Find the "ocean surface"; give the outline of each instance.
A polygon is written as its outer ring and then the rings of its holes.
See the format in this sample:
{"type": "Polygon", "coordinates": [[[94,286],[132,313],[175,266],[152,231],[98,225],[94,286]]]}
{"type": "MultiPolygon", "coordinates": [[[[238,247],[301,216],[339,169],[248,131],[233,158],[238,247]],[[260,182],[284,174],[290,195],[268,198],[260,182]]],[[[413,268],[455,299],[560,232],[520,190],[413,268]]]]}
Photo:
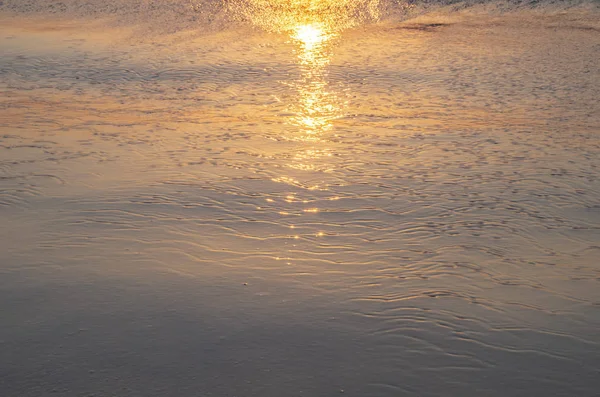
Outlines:
{"type": "Polygon", "coordinates": [[[4,397],[54,396],[381,397],[411,396],[594,397],[600,396],[600,2],[572,1],[229,0],[225,1],[167,0],[0,0],[0,394],[4,397]]]}

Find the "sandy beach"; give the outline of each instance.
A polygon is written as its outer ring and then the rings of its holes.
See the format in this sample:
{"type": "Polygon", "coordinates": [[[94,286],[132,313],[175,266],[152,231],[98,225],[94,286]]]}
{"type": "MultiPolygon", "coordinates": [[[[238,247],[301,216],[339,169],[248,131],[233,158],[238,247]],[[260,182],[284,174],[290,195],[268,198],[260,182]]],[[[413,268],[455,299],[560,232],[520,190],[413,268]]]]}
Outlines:
{"type": "Polygon", "coordinates": [[[7,397],[52,396],[384,397],[409,396],[597,396],[600,384],[600,13],[597,2],[485,2],[315,1],[235,0],[224,2],[70,0],[52,5],[42,0],[0,2],[0,395],[7,397]]]}

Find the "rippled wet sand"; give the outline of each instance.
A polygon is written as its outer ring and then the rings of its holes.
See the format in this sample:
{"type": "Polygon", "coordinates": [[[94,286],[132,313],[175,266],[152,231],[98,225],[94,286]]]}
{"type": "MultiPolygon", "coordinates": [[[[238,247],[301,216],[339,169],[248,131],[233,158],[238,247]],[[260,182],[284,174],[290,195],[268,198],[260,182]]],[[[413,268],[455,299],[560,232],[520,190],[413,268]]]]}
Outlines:
{"type": "Polygon", "coordinates": [[[247,26],[198,35],[184,33],[141,40],[126,29],[108,29],[76,20],[36,20],[3,16],[0,25],[0,215],[1,378],[0,387],[8,396],[62,395],[347,396],[595,396],[600,388],[600,139],[600,28],[593,17],[566,14],[417,19],[360,26],[321,40],[255,30],[247,26]]]}

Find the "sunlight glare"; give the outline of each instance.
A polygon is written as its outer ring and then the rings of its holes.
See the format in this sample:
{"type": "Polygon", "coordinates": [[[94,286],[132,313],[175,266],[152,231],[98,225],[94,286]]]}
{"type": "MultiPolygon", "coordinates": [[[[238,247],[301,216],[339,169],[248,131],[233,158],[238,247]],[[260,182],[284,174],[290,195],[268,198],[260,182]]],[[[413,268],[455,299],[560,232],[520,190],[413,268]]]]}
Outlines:
{"type": "Polygon", "coordinates": [[[326,33],[324,29],[320,26],[315,24],[303,24],[295,27],[292,37],[297,40],[301,43],[305,51],[311,51],[316,47],[320,45],[328,39],[330,35],[326,33]]]}

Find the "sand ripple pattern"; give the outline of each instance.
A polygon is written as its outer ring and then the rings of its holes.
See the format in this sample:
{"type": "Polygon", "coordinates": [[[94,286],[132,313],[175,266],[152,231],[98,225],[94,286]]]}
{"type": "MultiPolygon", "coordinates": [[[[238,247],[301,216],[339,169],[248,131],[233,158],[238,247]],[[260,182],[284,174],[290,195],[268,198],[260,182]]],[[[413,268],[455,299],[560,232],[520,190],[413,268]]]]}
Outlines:
{"type": "Polygon", "coordinates": [[[598,31],[576,27],[593,26],[593,18],[558,26],[554,17],[535,17],[537,26],[526,25],[522,17],[456,22],[436,19],[380,24],[345,32],[331,43],[329,64],[312,75],[298,61],[298,48],[285,36],[239,27],[180,42],[171,36],[163,41],[98,44],[88,37],[76,40],[73,33],[22,32],[0,37],[0,214],[2,218],[0,284],[3,302],[18,302],[20,310],[6,310],[8,327],[0,331],[0,343],[14,366],[1,365],[0,388],[14,395],[42,395],[54,389],[66,396],[127,390],[124,395],[147,396],[178,384],[184,395],[302,396],[309,395],[396,396],[482,395],[491,396],[594,396],[600,388],[598,366],[600,351],[600,81],[598,31]],[[299,122],[314,96],[329,103],[315,111],[330,128],[315,132],[299,122]]]}

